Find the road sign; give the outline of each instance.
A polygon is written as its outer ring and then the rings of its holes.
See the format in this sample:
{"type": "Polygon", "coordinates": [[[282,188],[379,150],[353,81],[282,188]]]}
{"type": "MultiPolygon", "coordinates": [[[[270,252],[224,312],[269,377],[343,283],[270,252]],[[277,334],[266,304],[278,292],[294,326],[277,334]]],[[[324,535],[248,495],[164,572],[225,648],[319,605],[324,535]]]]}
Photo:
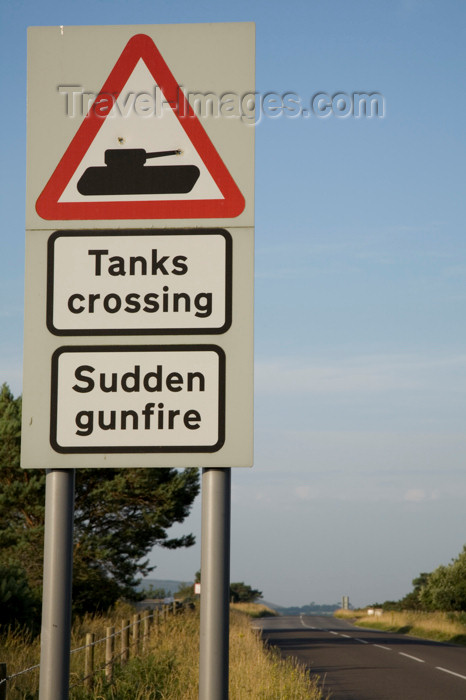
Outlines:
{"type": "Polygon", "coordinates": [[[121,226],[121,222],[138,228],[179,227],[181,221],[199,225],[202,221],[224,226],[228,220],[239,226],[253,226],[254,59],[253,44],[254,27],[251,23],[226,24],[107,27],[31,27],[28,38],[28,184],[27,229],[91,228],[121,226]]]}
{"type": "Polygon", "coordinates": [[[103,27],[32,27],[28,36],[28,153],[22,464],[23,468],[150,467],[191,467],[222,468],[253,465],[253,261],[254,235],[253,167],[254,113],[249,103],[254,102],[254,26],[249,23],[228,24],[103,27]],[[196,370],[203,381],[203,389],[187,388],[196,370]],[[132,392],[121,378],[131,376],[141,382],[132,392]],[[96,376],[100,378],[91,391],[86,391],[96,376]],[[158,386],[169,375],[169,386],[158,386]]]}
{"type": "Polygon", "coordinates": [[[212,218],[218,216],[236,217],[244,209],[245,200],[152,39],[145,34],[138,34],[129,40],[36,203],[36,210],[43,219],[109,219],[212,218]]]}
{"type": "Polygon", "coordinates": [[[57,348],[52,358],[51,445],[58,452],[65,453],[210,452],[218,451],[224,444],[224,426],[225,355],[218,346],[185,345],[165,346],[74,346],[57,348]]]}
{"type": "MultiPolygon", "coordinates": [[[[127,241],[132,234],[127,230],[117,230],[113,236],[107,231],[27,231],[26,252],[25,317],[23,387],[22,467],[29,468],[143,467],[251,467],[253,456],[253,230],[245,229],[195,230],[134,231],[134,244],[127,241]],[[157,432],[151,432],[152,444],[137,441],[120,451],[94,449],[97,431],[92,438],[77,434],[76,414],[82,411],[93,411],[98,424],[98,412],[105,409],[104,422],[112,422],[110,410],[117,411],[121,428],[121,411],[139,410],[138,432],[126,427],[126,436],[138,437],[144,417],[140,411],[149,403],[164,403],[169,409],[182,411],[184,407],[149,398],[134,409],[125,402],[132,392],[102,392],[111,403],[94,402],[96,391],[80,394],[72,389],[77,382],[73,374],[77,367],[90,364],[100,374],[102,361],[96,367],[88,356],[88,347],[106,347],[108,352],[96,351],[110,372],[107,382],[112,381],[111,374],[123,372],[112,365],[116,349],[126,358],[125,348],[150,346],[161,348],[185,345],[194,362],[187,369],[194,372],[203,356],[214,362],[214,354],[200,351],[205,346],[218,348],[217,355],[224,354],[224,443],[212,452],[215,436],[200,444],[202,450],[172,451],[173,444],[156,443],[157,432]],[[154,314],[140,309],[134,314],[123,309],[136,307],[146,294],[161,294],[162,307],[154,314]],[[56,448],[86,444],[90,451],[62,452],[56,448]],[[145,262],[148,271],[153,262],[157,273],[151,281],[140,273],[145,262]],[[172,269],[182,269],[184,261],[176,256],[188,257],[186,275],[173,276],[172,269]],[[73,412],[65,428],[59,422],[68,404],[73,412]],[[162,266],[168,272],[166,285],[158,279],[162,266]],[[65,360],[78,364],[68,372],[63,369],[65,360]],[[178,328],[168,328],[173,316],[180,319],[178,328]],[[196,278],[189,279],[190,262],[197,269],[196,278]],[[152,333],[148,329],[146,316],[154,316],[152,333]],[[113,272],[127,271],[127,275],[110,275],[109,266],[113,272]],[[191,304],[189,313],[185,310],[188,297],[191,304]],[[211,262],[210,268],[205,271],[205,259],[211,262]],[[69,440],[73,428],[75,443],[69,440]],[[228,251],[231,238],[231,261],[228,251]],[[197,275],[206,273],[199,282],[197,275]],[[63,352],[64,347],[77,349],[63,352]],[[202,255],[194,257],[194,249],[202,255]]],[[[218,430],[220,435],[221,396],[212,391],[209,395],[217,413],[218,430]]],[[[105,435],[113,438],[108,447],[120,444],[114,438],[115,431],[109,429],[105,435]]],[[[134,371],[135,362],[131,361],[122,374],[134,371]]],[[[147,297],[147,306],[155,306],[156,298],[147,297]]],[[[202,410],[193,404],[183,410],[202,410]]],[[[182,372],[175,365],[169,372],[182,372]]],[[[192,437],[196,431],[182,430],[192,437]]],[[[177,392],[169,392],[172,398],[177,398],[177,392]]]]}
{"type": "Polygon", "coordinates": [[[223,229],[187,230],[170,231],[97,231],[55,232],[48,241],[47,286],[47,324],[49,331],[57,335],[130,335],[223,333],[231,326],[231,307],[232,241],[230,233],[223,229]]]}

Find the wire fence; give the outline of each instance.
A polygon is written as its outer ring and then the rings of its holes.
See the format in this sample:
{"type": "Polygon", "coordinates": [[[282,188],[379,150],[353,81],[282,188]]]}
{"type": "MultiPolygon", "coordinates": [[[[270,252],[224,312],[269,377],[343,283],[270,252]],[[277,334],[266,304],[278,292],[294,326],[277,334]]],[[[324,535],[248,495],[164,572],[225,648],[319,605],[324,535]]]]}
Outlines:
{"type": "MultiPolygon", "coordinates": [[[[183,611],[186,607],[176,601],[169,605],[164,605],[151,611],[147,610],[142,613],[133,613],[132,620],[123,619],[118,629],[113,625],[105,627],[105,635],[95,640],[95,632],[86,632],[85,643],[71,650],[69,655],[73,658],[76,654],[79,658],[71,664],[70,681],[69,690],[82,686],[91,692],[96,676],[104,677],[107,683],[111,683],[113,679],[115,666],[127,664],[130,659],[147,653],[152,633],[166,619],[168,615],[183,611]],[[119,650],[116,649],[116,642],[119,638],[119,650]]],[[[40,664],[36,664],[17,672],[8,674],[7,664],[0,662],[0,700],[8,700],[10,690],[13,690],[16,679],[40,668],[40,664]]]]}

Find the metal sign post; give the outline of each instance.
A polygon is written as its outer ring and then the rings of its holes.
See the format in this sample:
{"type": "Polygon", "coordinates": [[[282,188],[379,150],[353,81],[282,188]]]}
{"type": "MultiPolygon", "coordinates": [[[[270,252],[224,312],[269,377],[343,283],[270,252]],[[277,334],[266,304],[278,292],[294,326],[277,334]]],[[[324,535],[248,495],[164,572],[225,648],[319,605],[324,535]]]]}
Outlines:
{"type": "Polygon", "coordinates": [[[69,683],[72,581],[74,497],[75,470],[47,470],[46,486],[43,593],[42,612],[41,645],[39,700],[67,700],[69,696],[69,683]]]}
{"type": "Polygon", "coordinates": [[[231,469],[213,469],[203,469],[202,478],[202,523],[201,546],[201,606],[200,639],[199,700],[224,700],[228,699],[229,663],[229,595],[230,573],[230,530],[231,508],[231,469]]]}

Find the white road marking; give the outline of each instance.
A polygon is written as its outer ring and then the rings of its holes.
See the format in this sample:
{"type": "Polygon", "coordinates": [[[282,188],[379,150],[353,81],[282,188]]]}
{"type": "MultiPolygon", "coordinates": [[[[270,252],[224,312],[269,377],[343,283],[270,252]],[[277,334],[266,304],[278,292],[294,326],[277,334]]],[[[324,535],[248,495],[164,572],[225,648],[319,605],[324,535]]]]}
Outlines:
{"type": "Polygon", "coordinates": [[[330,630],[330,634],[337,635],[338,635],[338,633],[334,631],[330,630]]]}
{"type": "Polygon", "coordinates": [[[450,674],[463,679],[466,680],[466,676],[463,675],[444,668],[442,667],[436,667],[436,669],[450,674]]]}
{"type": "Polygon", "coordinates": [[[391,652],[391,648],[381,645],[375,644],[372,646],[387,650],[390,650],[391,652]]]}
{"type": "Polygon", "coordinates": [[[341,636],[347,638],[351,638],[350,636],[342,633],[341,636]]]}
{"type": "Polygon", "coordinates": [[[424,660],[414,656],[401,652],[398,653],[403,656],[419,662],[424,663],[426,662],[424,660]]]}
{"type": "Polygon", "coordinates": [[[355,641],[357,641],[364,644],[368,644],[369,642],[366,640],[364,640],[359,638],[355,638],[354,637],[355,641]]]}
{"type": "Polygon", "coordinates": [[[307,626],[302,617],[301,615],[300,617],[300,621],[302,625],[302,626],[307,627],[307,626]]]}
{"type": "Polygon", "coordinates": [[[300,615],[300,620],[302,625],[307,628],[310,629],[318,629],[318,628],[306,624],[301,616],[300,615]]]}

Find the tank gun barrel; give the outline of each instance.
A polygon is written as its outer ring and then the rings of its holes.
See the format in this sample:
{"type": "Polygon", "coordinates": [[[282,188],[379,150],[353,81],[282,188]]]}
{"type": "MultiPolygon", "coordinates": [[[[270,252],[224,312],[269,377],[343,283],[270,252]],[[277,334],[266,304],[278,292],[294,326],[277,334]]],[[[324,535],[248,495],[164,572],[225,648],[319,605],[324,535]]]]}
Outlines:
{"type": "Polygon", "coordinates": [[[105,164],[110,167],[142,167],[148,159],[165,157],[182,154],[181,149],[163,151],[147,152],[141,148],[128,148],[126,149],[106,149],[104,156],[105,164]]]}
{"type": "Polygon", "coordinates": [[[175,149],[177,150],[172,150],[153,152],[146,153],[146,159],[152,158],[156,158],[181,154],[181,149],[175,149]]]}

